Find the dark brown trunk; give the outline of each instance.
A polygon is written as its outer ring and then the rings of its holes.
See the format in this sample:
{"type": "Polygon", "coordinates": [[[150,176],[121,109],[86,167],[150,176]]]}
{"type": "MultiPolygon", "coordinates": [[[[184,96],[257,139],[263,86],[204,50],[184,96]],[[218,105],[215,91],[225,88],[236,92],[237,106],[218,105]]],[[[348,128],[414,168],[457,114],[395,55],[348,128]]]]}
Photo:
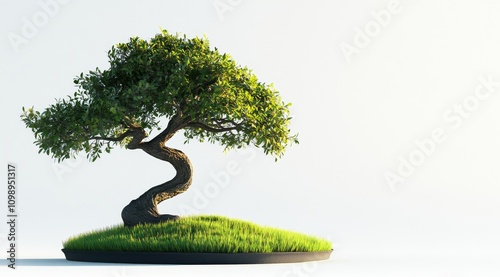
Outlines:
{"type": "Polygon", "coordinates": [[[158,204],[165,200],[173,197],[187,190],[192,182],[192,166],[187,156],[182,151],[164,146],[164,142],[153,141],[142,144],[140,148],[152,156],[171,163],[176,171],[175,177],[169,181],[154,187],[150,189],[136,199],[132,201],[123,209],[121,214],[123,221],[126,226],[132,226],[145,223],[157,223],[178,218],[176,215],[164,214],[160,214],[157,208],[158,204]]]}
{"type": "Polygon", "coordinates": [[[131,201],[122,211],[121,215],[125,226],[134,226],[139,224],[152,223],[157,223],[178,218],[176,215],[164,214],[160,214],[157,207],[158,204],[165,200],[173,197],[187,190],[192,182],[192,166],[188,158],[182,151],[165,146],[165,143],[179,130],[185,127],[188,123],[183,120],[182,114],[177,114],[170,120],[166,129],[149,142],[142,142],[147,135],[143,128],[136,126],[131,126],[131,131],[132,139],[127,146],[130,149],[141,149],[150,155],[161,160],[168,162],[175,168],[176,174],[173,179],[164,183],[151,188],[136,199],[131,201]]]}

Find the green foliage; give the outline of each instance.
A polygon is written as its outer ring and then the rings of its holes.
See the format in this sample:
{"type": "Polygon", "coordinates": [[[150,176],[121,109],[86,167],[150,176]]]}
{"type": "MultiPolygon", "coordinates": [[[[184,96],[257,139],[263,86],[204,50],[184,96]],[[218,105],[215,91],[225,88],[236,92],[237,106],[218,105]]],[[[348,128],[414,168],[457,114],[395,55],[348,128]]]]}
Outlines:
{"type": "Polygon", "coordinates": [[[80,235],[69,239],[63,243],[65,249],[69,250],[98,251],[129,251],[164,252],[251,253],[286,252],[304,252],[327,251],[332,249],[332,243],[326,240],[294,232],[268,227],[264,227],[245,221],[231,219],[219,216],[194,216],[182,218],[176,221],[169,221],[159,224],[139,225],[132,227],[117,226],[80,235]]]}
{"type": "Polygon", "coordinates": [[[23,109],[22,120],[33,130],[39,150],[59,160],[68,158],[80,151],[85,151],[91,160],[97,159],[103,151],[109,152],[116,144],[126,145],[131,138],[126,132],[133,126],[143,128],[148,134],[155,128],[161,129],[159,123],[162,118],[179,117],[187,142],[191,139],[220,143],[227,149],[238,148],[252,144],[263,149],[265,153],[280,157],[284,152],[286,146],[297,141],[297,135],[291,135],[288,127],[290,120],[288,104],[284,103],[273,86],[260,82],[250,69],[240,66],[227,54],[222,54],[216,49],[211,49],[206,38],[188,38],[163,31],[148,41],[136,37],[112,47],[108,54],[110,68],[105,70],[96,69],[79,75],[74,80],[78,90],[66,99],[59,100],[41,113],[32,109],[23,109]]]}

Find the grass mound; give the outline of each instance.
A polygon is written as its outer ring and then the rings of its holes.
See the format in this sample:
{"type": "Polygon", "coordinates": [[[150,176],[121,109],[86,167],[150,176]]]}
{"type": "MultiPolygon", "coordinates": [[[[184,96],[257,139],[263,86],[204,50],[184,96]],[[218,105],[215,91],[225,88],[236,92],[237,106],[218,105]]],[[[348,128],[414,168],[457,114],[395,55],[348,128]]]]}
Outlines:
{"type": "Polygon", "coordinates": [[[218,216],[192,216],[157,224],[148,224],[126,227],[122,225],[110,227],[104,229],[83,234],[71,238],[63,243],[64,248],[68,250],[103,251],[166,252],[229,253],[257,253],[280,252],[304,252],[327,251],[332,249],[332,243],[326,240],[294,232],[269,227],[265,227],[249,222],[218,216]]]}

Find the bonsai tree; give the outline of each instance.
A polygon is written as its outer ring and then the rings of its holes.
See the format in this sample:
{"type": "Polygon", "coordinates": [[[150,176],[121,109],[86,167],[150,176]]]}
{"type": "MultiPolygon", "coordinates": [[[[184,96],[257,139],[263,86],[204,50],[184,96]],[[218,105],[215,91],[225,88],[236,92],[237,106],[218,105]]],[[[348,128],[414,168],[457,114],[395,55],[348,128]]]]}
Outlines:
{"type": "Polygon", "coordinates": [[[86,152],[88,158],[94,162],[104,151],[109,153],[117,145],[132,149],[139,149],[155,158],[171,163],[177,174],[170,180],[151,188],[134,200],[123,209],[121,216],[126,227],[143,223],[156,223],[177,218],[174,214],[160,214],[157,208],[158,204],[187,190],[192,182],[192,166],[187,156],[181,151],[167,146],[167,142],[179,131],[183,131],[187,143],[192,139],[221,144],[225,150],[253,145],[278,159],[282,156],[287,145],[297,142],[297,135],[291,135],[288,128],[290,120],[288,108],[290,104],[285,104],[273,86],[260,82],[250,69],[240,66],[227,54],[222,54],[216,49],[211,49],[206,38],[188,38],[163,31],[147,41],[134,36],[129,42],[117,44],[108,51],[109,69],[104,70],[98,69],[81,74],[74,79],[77,88],[74,94],[51,105],[42,112],[23,108],[22,121],[34,132],[36,144],[41,152],[48,154],[59,162],[74,156],[81,151],[86,152]],[[146,140],[150,133],[157,129],[158,134],[146,140]],[[162,128],[162,119],[169,119],[166,127],[162,128]]]}

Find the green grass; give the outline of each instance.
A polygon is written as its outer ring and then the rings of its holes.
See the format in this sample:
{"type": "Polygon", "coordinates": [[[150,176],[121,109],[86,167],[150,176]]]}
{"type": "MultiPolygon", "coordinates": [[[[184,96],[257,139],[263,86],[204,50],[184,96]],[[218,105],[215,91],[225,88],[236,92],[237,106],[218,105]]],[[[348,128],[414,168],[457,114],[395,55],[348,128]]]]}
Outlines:
{"type": "Polygon", "coordinates": [[[191,216],[181,218],[175,221],[170,221],[159,224],[152,224],[138,225],[134,227],[126,227],[122,225],[109,227],[102,230],[94,231],[73,237],[63,243],[64,248],[68,250],[103,251],[167,252],[239,253],[297,252],[327,251],[332,249],[332,243],[326,240],[294,232],[269,227],[265,227],[249,222],[218,216],[191,216]]]}

